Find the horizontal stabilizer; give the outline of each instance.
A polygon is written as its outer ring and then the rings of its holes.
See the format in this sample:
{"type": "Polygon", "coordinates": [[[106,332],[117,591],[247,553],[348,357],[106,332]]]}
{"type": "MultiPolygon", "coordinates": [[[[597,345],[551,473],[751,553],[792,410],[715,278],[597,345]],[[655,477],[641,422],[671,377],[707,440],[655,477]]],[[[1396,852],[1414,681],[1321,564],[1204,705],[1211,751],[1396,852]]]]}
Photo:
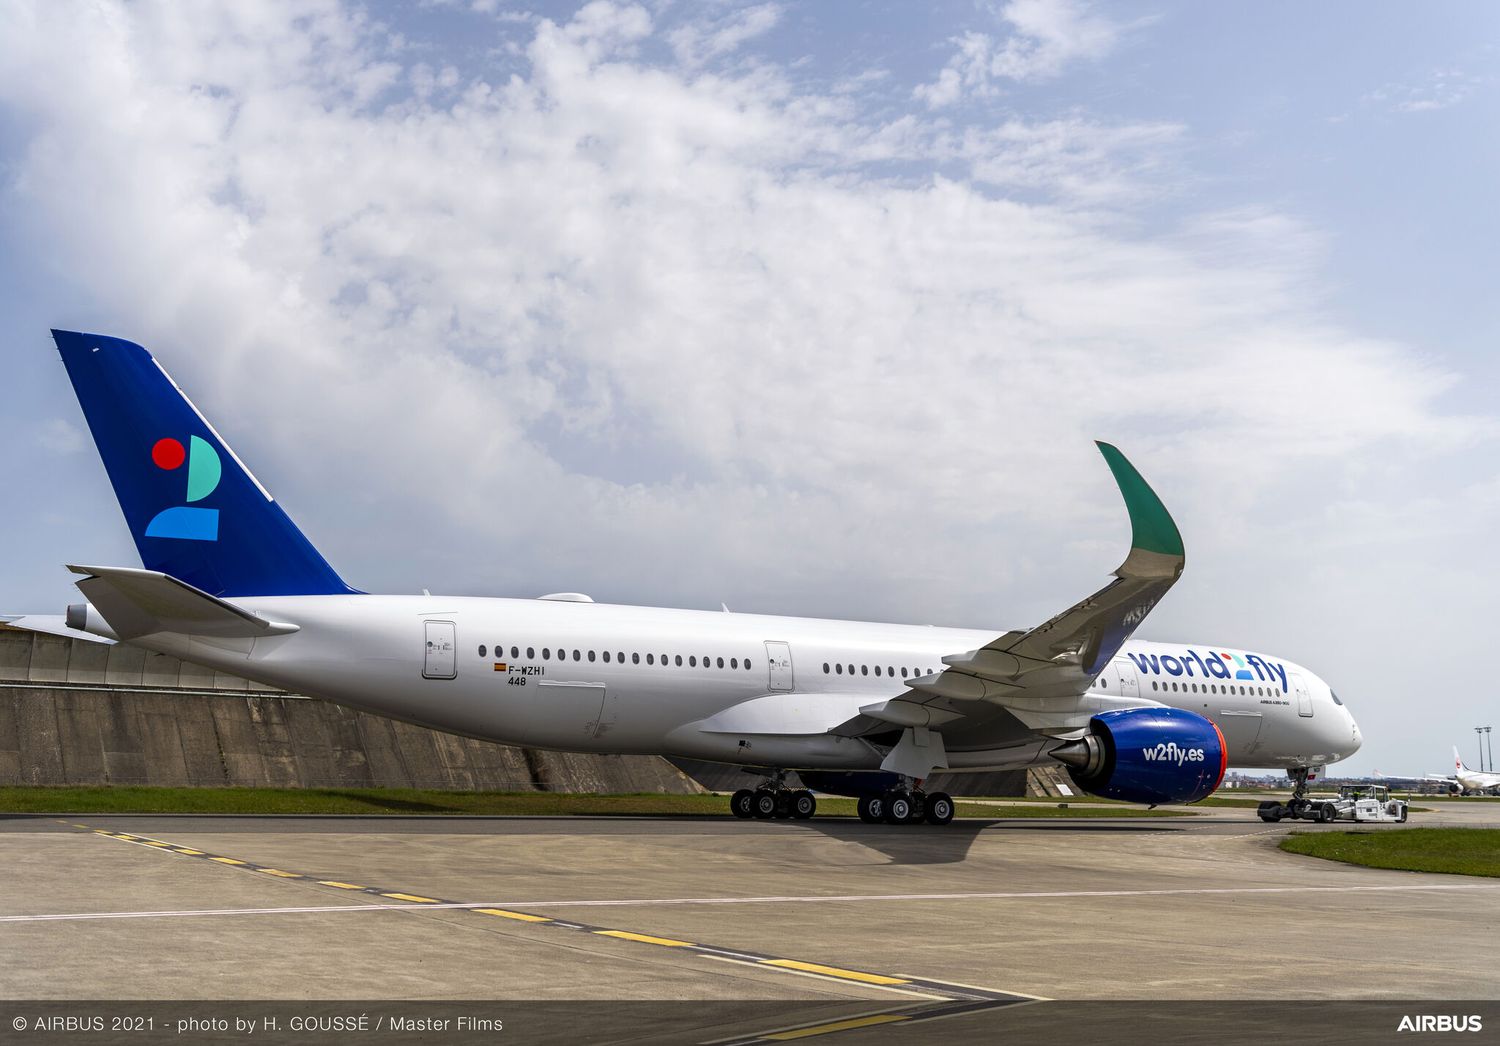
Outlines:
{"type": "Polygon", "coordinates": [[[0,617],[0,622],[13,628],[65,637],[85,641],[104,644],[112,644],[112,640],[69,626],[64,615],[12,615],[0,617]]]}
{"type": "Polygon", "coordinates": [[[268,621],[232,603],[210,595],[182,581],[162,573],[137,568],[69,566],[70,571],[87,576],[76,584],[119,639],[128,640],[155,633],[175,633],[191,636],[221,638],[260,638],[297,632],[296,625],[268,621]]]}

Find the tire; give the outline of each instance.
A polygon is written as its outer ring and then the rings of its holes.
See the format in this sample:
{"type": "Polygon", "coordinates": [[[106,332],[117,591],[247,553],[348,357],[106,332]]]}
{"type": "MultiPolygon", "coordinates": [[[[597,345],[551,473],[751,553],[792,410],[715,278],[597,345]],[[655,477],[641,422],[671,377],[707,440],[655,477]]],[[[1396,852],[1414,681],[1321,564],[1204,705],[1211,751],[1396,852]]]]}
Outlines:
{"type": "Polygon", "coordinates": [[[740,789],[733,794],[730,800],[730,809],[735,818],[748,819],[754,817],[753,806],[755,791],[748,789],[740,789]]]}
{"type": "Polygon", "coordinates": [[[770,819],[775,816],[779,805],[775,791],[761,790],[755,793],[752,806],[753,816],[758,819],[770,819]]]}
{"type": "Polygon", "coordinates": [[[790,804],[792,816],[796,819],[804,820],[813,817],[816,811],[816,800],[810,791],[804,789],[793,793],[790,804]]]}
{"type": "Polygon", "coordinates": [[[908,824],[913,818],[915,806],[910,794],[904,791],[897,790],[886,794],[884,816],[887,823],[894,824],[908,824]]]}
{"type": "Polygon", "coordinates": [[[778,819],[791,819],[793,815],[793,806],[790,792],[782,790],[776,793],[776,805],[774,817],[778,819]]]}
{"type": "Polygon", "coordinates": [[[925,820],[932,825],[946,825],[952,821],[955,813],[955,807],[951,795],[941,792],[927,794],[925,805],[925,820]]]}
{"type": "Polygon", "coordinates": [[[866,823],[884,823],[884,802],[883,797],[862,797],[858,802],[858,808],[860,819],[866,823]]]}
{"type": "Polygon", "coordinates": [[[1402,806],[1400,810],[1400,814],[1398,819],[1398,823],[1405,823],[1408,818],[1408,807],[1402,806]]]}
{"type": "Polygon", "coordinates": [[[1318,820],[1322,823],[1330,823],[1334,821],[1336,817],[1336,808],[1331,804],[1324,803],[1320,807],[1318,813],[1318,820]]]}

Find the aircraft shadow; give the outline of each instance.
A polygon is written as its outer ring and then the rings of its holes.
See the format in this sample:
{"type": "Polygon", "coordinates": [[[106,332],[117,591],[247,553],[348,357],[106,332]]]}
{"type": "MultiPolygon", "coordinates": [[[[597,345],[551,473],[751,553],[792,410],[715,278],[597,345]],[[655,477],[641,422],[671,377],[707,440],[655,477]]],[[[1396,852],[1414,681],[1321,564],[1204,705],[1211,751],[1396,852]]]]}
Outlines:
{"type": "Polygon", "coordinates": [[[1178,830],[1178,826],[1162,824],[1037,821],[1033,822],[1001,819],[958,819],[945,826],[866,824],[855,819],[838,817],[815,817],[807,821],[789,822],[791,826],[842,842],[852,843],[881,853],[895,865],[929,865],[963,862],[981,833],[988,831],[1065,831],[1087,833],[1155,833],[1178,830]]]}

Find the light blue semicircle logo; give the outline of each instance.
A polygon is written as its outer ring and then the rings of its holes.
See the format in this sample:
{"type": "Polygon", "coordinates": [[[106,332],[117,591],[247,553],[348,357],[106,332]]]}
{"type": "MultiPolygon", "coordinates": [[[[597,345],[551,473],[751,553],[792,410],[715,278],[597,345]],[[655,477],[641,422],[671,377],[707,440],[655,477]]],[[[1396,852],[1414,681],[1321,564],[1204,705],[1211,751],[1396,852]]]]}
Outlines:
{"type": "Polygon", "coordinates": [[[222,469],[220,458],[212,446],[198,436],[190,436],[190,449],[188,457],[188,476],[186,500],[192,502],[202,500],[215,490],[221,479],[222,469]]]}

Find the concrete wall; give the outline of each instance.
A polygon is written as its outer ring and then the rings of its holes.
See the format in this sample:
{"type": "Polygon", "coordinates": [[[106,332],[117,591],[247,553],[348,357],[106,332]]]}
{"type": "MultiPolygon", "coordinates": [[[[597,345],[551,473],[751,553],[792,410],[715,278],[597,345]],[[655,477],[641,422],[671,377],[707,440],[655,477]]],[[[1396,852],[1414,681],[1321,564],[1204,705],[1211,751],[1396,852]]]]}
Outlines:
{"type": "Polygon", "coordinates": [[[126,646],[100,644],[0,627],[0,785],[157,785],[315,787],[406,787],[485,790],[592,792],[695,792],[703,789],[664,760],[651,757],[574,755],[508,747],[429,730],[295,695],[126,646]]]}

